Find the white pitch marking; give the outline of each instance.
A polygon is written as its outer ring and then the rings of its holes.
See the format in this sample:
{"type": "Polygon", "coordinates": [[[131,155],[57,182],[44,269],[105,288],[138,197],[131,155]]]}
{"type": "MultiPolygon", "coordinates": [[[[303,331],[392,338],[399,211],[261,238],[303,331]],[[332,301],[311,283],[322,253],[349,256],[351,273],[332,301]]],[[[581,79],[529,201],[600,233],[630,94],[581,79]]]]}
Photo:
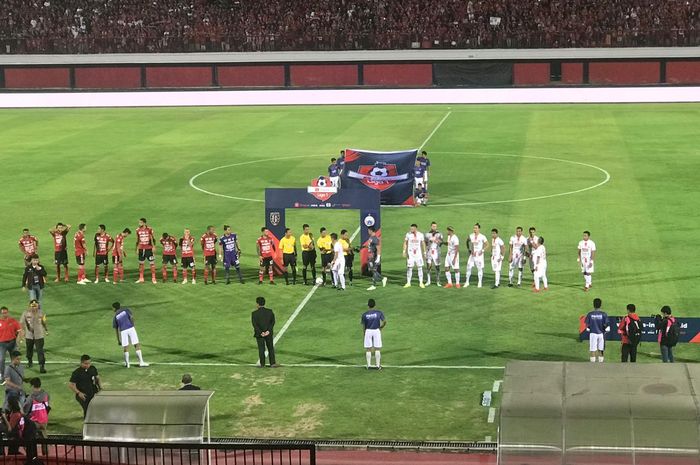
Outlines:
{"type": "Polygon", "coordinates": [[[500,388],[501,385],[503,381],[501,380],[497,380],[493,382],[492,392],[499,392],[500,388]]]}
{"type": "Polygon", "coordinates": [[[491,407],[489,410],[487,421],[488,423],[492,423],[495,421],[496,409],[497,408],[491,407]]]}
{"type": "Polygon", "coordinates": [[[314,284],[312,288],[308,293],[285,323],[280,331],[276,335],[273,340],[273,344],[276,345],[281,337],[282,337],[287,330],[291,324],[296,318],[308,302],[319,286],[318,284],[314,284]]]}
{"type": "Polygon", "coordinates": [[[611,177],[610,173],[606,170],[595,165],[569,160],[548,157],[495,153],[473,152],[447,152],[439,151],[434,153],[472,155],[481,155],[498,156],[518,158],[525,158],[541,160],[554,161],[588,167],[602,172],[605,176],[604,180],[595,185],[576,190],[560,193],[542,196],[518,199],[475,202],[451,203],[447,204],[433,203],[429,204],[433,207],[470,206],[523,202],[537,200],[545,199],[575,194],[591,190],[599,187],[610,181],[611,177]]]}
{"type": "Polygon", "coordinates": [[[265,202],[261,199],[256,199],[227,195],[209,191],[201,188],[194,184],[194,181],[199,177],[205,174],[221,169],[258,163],[283,160],[306,158],[320,157],[324,155],[303,155],[299,156],[280,157],[257,160],[249,160],[249,161],[223,165],[208,169],[192,176],[189,181],[189,185],[196,190],[209,195],[225,198],[254,202],[265,202]]]}
{"type": "MultiPolygon", "coordinates": [[[[504,370],[505,366],[481,366],[459,365],[381,365],[385,368],[418,370],[422,369],[435,370],[504,370]]],[[[184,362],[149,362],[150,367],[161,366],[174,366],[216,367],[257,367],[258,363],[237,363],[215,362],[184,362]]],[[[341,364],[319,363],[293,363],[291,364],[283,364],[282,367],[303,368],[345,368],[366,369],[366,365],[341,364]]],[[[79,365],[76,361],[55,360],[46,362],[47,364],[64,365],[79,365]]],[[[106,361],[102,360],[98,361],[92,360],[98,364],[102,364],[120,366],[123,362],[106,361]]],[[[132,369],[138,368],[138,365],[132,365],[132,369]]]]}
{"type": "Polygon", "coordinates": [[[440,128],[450,115],[451,115],[452,111],[448,111],[441,120],[435,127],[432,131],[419,147],[417,151],[421,151],[428,142],[432,137],[440,128]]]}
{"type": "Polygon", "coordinates": [[[492,442],[492,436],[488,435],[486,436],[485,437],[484,443],[485,442],[492,442]]]}

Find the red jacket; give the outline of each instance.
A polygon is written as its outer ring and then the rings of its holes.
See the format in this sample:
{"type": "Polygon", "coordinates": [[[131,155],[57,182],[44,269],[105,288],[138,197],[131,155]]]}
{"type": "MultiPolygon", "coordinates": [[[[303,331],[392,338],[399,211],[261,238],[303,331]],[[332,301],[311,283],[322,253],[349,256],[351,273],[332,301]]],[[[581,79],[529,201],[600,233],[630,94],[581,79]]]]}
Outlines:
{"type": "Polygon", "coordinates": [[[623,318],[618,325],[618,332],[621,336],[621,340],[622,344],[630,344],[631,342],[627,335],[628,333],[628,327],[630,323],[630,320],[634,320],[639,321],[639,316],[635,313],[628,313],[628,315],[623,318]]]}

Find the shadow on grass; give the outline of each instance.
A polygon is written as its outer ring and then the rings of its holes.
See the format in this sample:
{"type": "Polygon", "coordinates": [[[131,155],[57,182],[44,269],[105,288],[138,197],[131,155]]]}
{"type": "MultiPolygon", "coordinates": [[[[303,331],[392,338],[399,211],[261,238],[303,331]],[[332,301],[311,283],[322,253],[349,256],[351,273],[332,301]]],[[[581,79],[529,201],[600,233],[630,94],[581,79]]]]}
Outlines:
{"type": "MultiPolygon", "coordinates": [[[[276,351],[277,356],[290,356],[297,357],[303,361],[295,363],[323,363],[343,365],[356,365],[360,359],[360,361],[364,360],[364,351],[362,350],[348,354],[327,355],[311,354],[286,350],[276,351]]],[[[389,353],[395,354],[401,352],[409,351],[411,349],[405,349],[393,350],[389,353]]],[[[388,352],[382,352],[385,354],[388,352]]]]}

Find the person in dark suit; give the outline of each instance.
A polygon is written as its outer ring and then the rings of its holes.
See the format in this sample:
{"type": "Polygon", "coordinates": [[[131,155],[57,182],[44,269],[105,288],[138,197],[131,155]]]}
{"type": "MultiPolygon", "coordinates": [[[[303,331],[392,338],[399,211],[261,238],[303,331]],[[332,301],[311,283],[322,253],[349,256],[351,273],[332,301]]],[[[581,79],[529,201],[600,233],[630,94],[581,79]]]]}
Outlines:
{"type": "Polygon", "coordinates": [[[254,330],[254,336],[257,342],[259,352],[260,368],[265,367],[266,358],[265,353],[266,347],[269,357],[270,367],[274,368],[278,367],[275,359],[273,331],[275,323],[275,316],[272,310],[265,307],[265,300],[262,296],[256,298],[257,309],[252,312],[252,323],[254,330]]]}
{"type": "Polygon", "coordinates": [[[183,385],[179,390],[183,391],[190,390],[200,390],[202,389],[198,386],[192,384],[193,380],[191,375],[186,373],[182,377],[181,381],[183,385]]]}

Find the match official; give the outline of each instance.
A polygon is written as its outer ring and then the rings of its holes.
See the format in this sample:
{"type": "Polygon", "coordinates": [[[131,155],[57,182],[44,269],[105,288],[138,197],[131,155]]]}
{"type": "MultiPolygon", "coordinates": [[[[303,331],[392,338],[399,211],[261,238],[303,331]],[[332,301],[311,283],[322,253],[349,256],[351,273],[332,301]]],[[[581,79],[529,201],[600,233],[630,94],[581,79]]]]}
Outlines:
{"type": "Polygon", "coordinates": [[[303,277],[304,285],[308,285],[307,277],[308,271],[308,267],[311,266],[312,280],[312,284],[315,284],[316,280],[316,260],[317,258],[314,240],[308,224],[302,225],[303,233],[300,237],[300,242],[302,249],[303,277]]]}
{"type": "Polygon", "coordinates": [[[265,352],[266,348],[269,356],[270,367],[274,368],[278,367],[275,357],[273,332],[275,323],[275,316],[272,310],[265,307],[265,301],[264,297],[256,297],[257,309],[252,312],[251,318],[254,331],[254,336],[257,342],[259,352],[260,368],[264,368],[266,360],[265,352]]]}
{"type": "Polygon", "coordinates": [[[295,285],[297,276],[296,267],[297,254],[296,245],[296,238],[293,236],[290,228],[286,228],[284,237],[279,242],[279,247],[282,251],[283,255],[283,264],[285,267],[284,276],[286,285],[289,285],[289,277],[288,270],[291,266],[292,272],[292,284],[295,285]]]}
{"type": "Polygon", "coordinates": [[[375,309],[375,299],[368,299],[368,310],[361,316],[361,324],[363,328],[364,338],[364,347],[366,351],[366,366],[369,371],[371,364],[371,359],[373,353],[375,356],[375,365],[377,370],[382,370],[380,350],[382,346],[381,330],[386,326],[386,320],[383,312],[375,309]]]}

